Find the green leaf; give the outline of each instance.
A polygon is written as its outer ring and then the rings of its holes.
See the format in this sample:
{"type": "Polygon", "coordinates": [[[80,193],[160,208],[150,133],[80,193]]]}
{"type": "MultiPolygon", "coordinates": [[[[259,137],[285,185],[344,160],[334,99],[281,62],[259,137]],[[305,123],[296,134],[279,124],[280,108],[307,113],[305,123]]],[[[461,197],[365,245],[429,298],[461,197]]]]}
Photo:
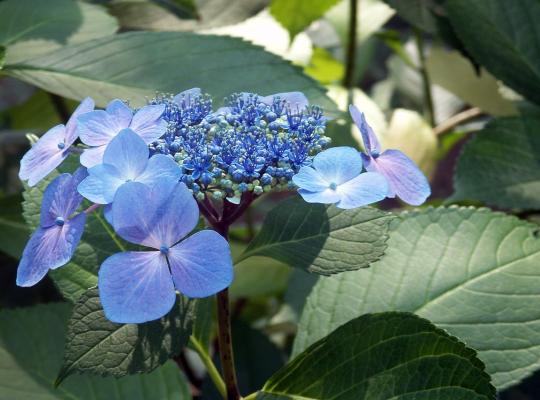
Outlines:
{"type": "Polygon", "coordinates": [[[313,104],[319,104],[332,114],[336,106],[325,96],[325,89],[312,79],[304,75],[299,68],[280,58],[253,45],[236,38],[175,32],[132,32],[65,47],[40,58],[17,64],[6,64],[5,73],[65,97],[81,100],[85,96],[92,96],[98,105],[104,105],[114,98],[129,99],[134,106],[145,104],[146,98],[154,96],[156,91],[176,93],[192,87],[199,87],[212,94],[214,98],[221,99],[236,91],[252,91],[265,94],[294,90],[303,91],[313,104]]]}
{"type": "Polygon", "coordinates": [[[4,46],[0,46],[0,70],[2,70],[5,62],[5,56],[6,50],[4,46]]]}
{"type": "Polygon", "coordinates": [[[530,117],[497,119],[492,121],[481,131],[476,134],[465,146],[459,158],[454,177],[455,193],[451,200],[461,200],[466,199],[483,201],[487,204],[503,208],[540,209],[540,160],[538,156],[540,152],[540,117],[530,117]]]}
{"type": "Polygon", "coordinates": [[[167,315],[158,320],[142,324],[120,324],[109,321],[105,315],[99,297],[98,288],[93,288],[84,293],[75,305],[69,321],[63,365],[57,377],[56,384],[58,384],[68,376],[76,372],[89,372],[104,376],[111,375],[117,377],[143,372],[150,372],[181,352],[187,344],[192,329],[194,301],[178,295],[176,303],[167,315]]]}
{"type": "Polygon", "coordinates": [[[372,312],[393,311],[409,311],[428,319],[477,350],[497,388],[502,389],[518,382],[540,366],[538,351],[540,344],[540,243],[538,226],[513,217],[483,209],[451,207],[431,209],[404,214],[402,220],[393,226],[385,255],[382,260],[368,269],[345,273],[327,278],[320,278],[311,293],[304,308],[294,349],[297,354],[342,324],[357,316],[372,312]]]}
{"type": "Polygon", "coordinates": [[[389,214],[370,207],[366,207],[350,210],[343,210],[333,206],[306,203],[301,197],[296,196],[282,202],[267,214],[262,229],[249,245],[240,260],[253,256],[264,256],[273,258],[290,266],[325,275],[364,268],[381,257],[386,247],[388,224],[393,217],[389,214]]]}
{"type": "Polygon", "coordinates": [[[38,399],[43,400],[98,400],[102,399],[113,400],[164,400],[191,399],[188,383],[182,373],[172,361],[149,374],[126,377],[118,379],[111,377],[105,378],[88,375],[78,375],[70,377],[58,390],[53,387],[55,375],[61,365],[66,331],[65,327],[71,308],[67,303],[55,303],[23,309],[3,310],[0,314],[0,395],[1,399],[18,400],[38,399]]]}
{"type": "Polygon", "coordinates": [[[436,17],[433,12],[436,6],[437,0],[409,0],[405,2],[398,0],[383,0],[390,6],[397,11],[398,15],[412,25],[429,33],[436,33],[437,29],[437,22],[436,17]]]}
{"type": "Polygon", "coordinates": [[[364,315],[341,326],[327,336],[313,344],[270,378],[256,398],[260,400],[288,399],[303,400],[313,399],[358,400],[380,400],[385,399],[412,400],[486,400],[495,398],[495,390],[490,383],[490,378],[483,370],[484,366],[476,357],[475,352],[428,321],[407,313],[382,313],[364,315]]]}
{"type": "MultiPolygon", "coordinates": [[[[197,14],[197,19],[181,19],[169,11],[171,7],[164,8],[150,1],[132,0],[113,2],[109,5],[111,13],[118,18],[122,27],[132,29],[163,31],[188,31],[206,29],[237,24],[255,15],[264,9],[270,0],[197,0],[193,1],[197,14]]],[[[156,0],[159,4],[172,3],[191,3],[191,0],[156,0]]],[[[188,17],[195,17],[192,12],[188,17]]]]}
{"type": "Polygon", "coordinates": [[[22,252],[30,234],[29,230],[22,217],[21,198],[19,195],[13,195],[8,197],[0,198],[0,250],[17,259],[21,256],[22,252]]]}
{"type": "Polygon", "coordinates": [[[49,0],[45,2],[40,0],[6,0],[0,3],[0,25],[4,28],[0,34],[0,43],[7,47],[6,63],[15,63],[44,54],[68,44],[74,44],[114,34],[118,28],[116,20],[108,14],[103,7],[71,0],[49,0]]]}
{"type": "Polygon", "coordinates": [[[494,77],[482,68],[478,73],[470,62],[456,51],[450,51],[440,48],[432,48],[426,62],[429,75],[432,83],[438,85],[455,94],[468,104],[478,107],[482,110],[493,115],[501,116],[517,114],[516,107],[508,100],[503,98],[500,92],[500,86],[494,77]]]}
{"type": "Polygon", "coordinates": [[[289,31],[291,41],[299,33],[306,29],[310,24],[323,16],[326,11],[339,2],[339,0],[272,0],[270,7],[270,11],[277,21],[289,31]]]}
{"type": "Polygon", "coordinates": [[[316,46],[313,50],[313,54],[311,59],[309,65],[305,67],[304,71],[310,76],[324,84],[334,83],[342,80],[344,73],[344,65],[333,57],[330,52],[325,49],[316,46]]]}
{"type": "MultiPolygon", "coordinates": [[[[200,346],[208,356],[208,353],[215,334],[216,322],[216,303],[215,296],[209,296],[211,297],[197,299],[195,303],[194,310],[195,319],[193,326],[192,338],[197,341],[200,346]]],[[[190,344],[191,348],[196,351],[201,350],[190,344]]]]}
{"type": "Polygon", "coordinates": [[[496,77],[500,79],[513,89],[532,101],[540,103],[540,38],[536,30],[536,23],[540,18],[540,2],[533,0],[526,0],[509,2],[505,0],[450,0],[444,5],[453,27],[468,51],[477,62],[481,64],[496,77]]]}
{"type": "MultiPolygon", "coordinates": [[[[66,299],[74,302],[88,289],[97,285],[97,271],[102,262],[110,255],[125,250],[126,244],[114,234],[112,228],[105,220],[100,210],[88,215],[85,230],[80,243],[70,263],[49,273],[66,299]]],[[[39,225],[40,210],[43,192],[49,183],[57,176],[59,172],[54,172],[33,188],[26,186],[23,195],[23,216],[30,228],[34,229],[39,225]]],[[[72,161],[68,159],[60,168],[65,168],[72,161]]]]}

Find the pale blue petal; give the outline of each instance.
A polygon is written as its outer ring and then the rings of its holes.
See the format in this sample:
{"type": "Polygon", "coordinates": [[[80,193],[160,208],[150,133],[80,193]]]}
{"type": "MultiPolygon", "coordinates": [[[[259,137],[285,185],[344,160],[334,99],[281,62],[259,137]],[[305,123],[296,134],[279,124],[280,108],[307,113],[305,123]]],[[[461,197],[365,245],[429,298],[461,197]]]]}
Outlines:
{"type": "Polygon", "coordinates": [[[16,281],[17,285],[25,287],[32,286],[41,280],[46,274],[49,269],[56,269],[68,263],[77,247],[84,229],[87,214],[81,213],[71,220],[66,222],[62,227],[54,225],[48,228],[38,228],[34,233],[25,248],[17,271],[17,277],[16,281]]]}
{"type": "Polygon", "coordinates": [[[302,167],[297,174],[293,176],[292,180],[294,184],[300,188],[308,191],[315,192],[323,191],[329,188],[330,183],[323,178],[320,173],[311,167],[302,167]]]}
{"type": "Polygon", "coordinates": [[[118,323],[142,323],[160,318],[168,313],[174,304],[176,296],[172,279],[167,264],[165,256],[155,250],[146,252],[127,252],[119,253],[109,257],[102,263],[98,275],[98,286],[100,299],[106,316],[110,321],[118,323]]]}
{"type": "Polygon", "coordinates": [[[357,177],[339,186],[337,190],[341,197],[341,199],[336,205],[338,208],[347,209],[357,208],[363,206],[379,201],[383,200],[386,196],[388,192],[388,185],[385,177],[378,173],[372,172],[366,172],[361,174],[357,177]]]}
{"type": "Polygon", "coordinates": [[[184,104],[185,101],[189,102],[190,100],[191,99],[199,97],[201,95],[201,91],[200,88],[193,88],[184,91],[180,93],[173,97],[173,102],[180,106],[184,104]]]}
{"type": "Polygon", "coordinates": [[[112,226],[113,226],[113,221],[112,204],[106,204],[103,208],[103,214],[107,222],[112,226]]]}
{"type": "Polygon", "coordinates": [[[148,164],[144,172],[136,178],[136,181],[152,186],[157,182],[161,180],[167,180],[173,183],[178,182],[182,174],[182,171],[178,164],[170,157],[162,154],[158,154],[153,156],[148,160],[148,164]]]}
{"type": "Polygon", "coordinates": [[[149,151],[148,147],[144,141],[132,129],[124,129],[109,143],[104,153],[103,159],[103,163],[114,166],[124,180],[133,180],[139,176],[145,169],[148,163],[149,151]]]}
{"type": "Polygon", "coordinates": [[[186,296],[198,298],[212,295],[226,288],[233,282],[233,269],[229,245],[227,241],[215,231],[203,230],[191,236],[170,249],[167,255],[176,288],[186,296]]]}
{"type": "Polygon", "coordinates": [[[129,126],[133,117],[133,112],[130,107],[125,104],[122,100],[116,99],[108,104],[106,108],[106,112],[116,119],[118,122],[118,126],[125,127],[129,126]]]}
{"type": "Polygon", "coordinates": [[[80,161],[83,166],[90,168],[99,164],[103,163],[103,156],[107,146],[103,145],[101,146],[95,147],[84,150],[80,157],[80,161]]]}
{"type": "Polygon", "coordinates": [[[381,150],[380,144],[375,134],[369,124],[368,124],[364,114],[360,112],[356,106],[350,104],[349,109],[352,118],[354,122],[357,126],[360,131],[362,137],[365,150],[367,154],[372,155],[378,155],[381,150]]]}
{"type": "Polygon", "coordinates": [[[58,176],[48,185],[44,192],[41,206],[40,225],[44,227],[50,226],[54,224],[57,217],[61,217],[67,220],[76,210],[80,205],[83,199],[77,190],[77,186],[87,175],[85,168],[80,168],[72,175],[65,173],[58,176]]]}
{"type": "Polygon", "coordinates": [[[115,194],[119,187],[125,183],[125,180],[119,172],[114,166],[107,164],[101,164],[89,169],[89,176],[84,179],[78,186],[78,192],[87,199],[95,203],[102,204],[107,204],[113,201],[115,194]]]}
{"type": "Polygon", "coordinates": [[[388,196],[393,197],[396,195],[405,202],[411,205],[421,205],[430,196],[431,192],[430,186],[426,177],[413,161],[399,150],[385,150],[378,158],[372,159],[366,165],[367,170],[381,173],[388,180],[389,188],[388,196]]]}
{"type": "Polygon", "coordinates": [[[113,217],[114,227],[117,233],[126,240],[158,249],[163,245],[169,247],[176,243],[196,227],[199,217],[198,206],[192,194],[183,183],[172,184],[167,181],[159,181],[152,187],[136,182],[126,183],[119,188],[113,202],[113,217]]]}
{"type": "Polygon", "coordinates": [[[361,173],[363,165],[362,159],[360,153],[352,147],[335,147],[323,151],[314,157],[313,162],[313,166],[327,182],[334,183],[339,185],[352,179],[361,173]]]}
{"type": "Polygon", "coordinates": [[[299,189],[298,192],[305,201],[309,203],[314,203],[331,204],[335,203],[339,201],[341,197],[337,191],[328,188],[323,191],[313,192],[308,191],[303,189],[299,189]]]}
{"type": "Polygon", "coordinates": [[[165,134],[167,130],[167,122],[161,118],[165,110],[165,105],[150,105],[142,108],[136,112],[129,127],[133,130],[148,144],[153,142],[165,134]]]}
{"type": "Polygon", "coordinates": [[[96,110],[81,115],[77,119],[78,122],[77,127],[78,133],[81,140],[84,144],[91,146],[100,146],[108,144],[111,139],[118,134],[119,131],[129,126],[121,125],[121,121],[116,119],[115,117],[102,110],[96,110]]]}
{"type": "Polygon", "coordinates": [[[19,178],[22,180],[28,180],[28,185],[33,186],[40,181],[61,164],[63,160],[68,156],[67,148],[61,149],[57,146],[60,144],[64,145],[65,137],[66,133],[64,125],[57,125],[51,129],[40,138],[22,158],[20,164],[19,178]]]}
{"type": "Polygon", "coordinates": [[[259,101],[263,103],[268,105],[272,105],[274,97],[278,97],[282,100],[285,100],[294,109],[299,108],[297,109],[302,110],[309,106],[309,101],[305,95],[301,92],[285,92],[283,93],[278,93],[271,95],[263,97],[259,97],[259,101]]]}
{"type": "Polygon", "coordinates": [[[94,110],[95,105],[94,100],[88,97],[83,100],[75,110],[69,119],[66,125],[66,137],[65,139],[66,145],[70,145],[77,139],[78,135],[77,125],[78,121],[78,117],[86,113],[94,110]]]}

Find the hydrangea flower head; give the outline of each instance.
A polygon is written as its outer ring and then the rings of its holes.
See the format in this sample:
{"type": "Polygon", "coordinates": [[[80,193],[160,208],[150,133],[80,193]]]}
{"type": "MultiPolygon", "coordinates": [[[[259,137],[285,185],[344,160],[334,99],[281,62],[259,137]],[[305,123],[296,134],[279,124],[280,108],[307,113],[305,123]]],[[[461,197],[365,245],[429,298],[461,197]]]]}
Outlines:
{"type": "Polygon", "coordinates": [[[124,129],[129,128],[140,136],[146,144],[149,144],[165,134],[167,130],[167,123],[161,118],[165,110],[165,105],[150,105],[143,107],[135,112],[122,101],[117,99],[110,102],[107,106],[105,110],[97,110],[81,115],[78,119],[79,123],[78,128],[82,143],[92,147],[85,150],[81,156],[81,164],[87,167],[92,167],[101,163],[106,148],[110,141],[124,129]]]}
{"type": "Polygon", "coordinates": [[[373,172],[362,173],[363,164],[361,155],[352,147],[335,147],[324,151],[315,156],[311,166],[302,167],[297,174],[292,177],[293,181],[299,188],[298,192],[306,202],[314,203],[335,204],[338,208],[347,209],[355,208],[379,201],[385,198],[388,191],[388,185],[385,178],[381,174],[373,172]]]}
{"type": "Polygon", "coordinates": [[[44,193],[41,207],[40,224],[31,237],[24,250],[17,272],[17,286],[32,286],[41,280],[49,270],[58,268],[69,262],[81,238],[86,220],[86,214],[82,212],[72,217],[84,198],[77,191],[77,186],[86,175],[85,168],[79,168],[73,175],[67,174],[62,174],[55,178],[47,187],[44,193]]]}
{"type": "Polygon", "coordinates": [[[79,116],[94,109],[94,101],[90,98],[86,98],[81,102],[72,115],[66,125],[61,124],[54,127],[43,135],[22,158],[19,176],[20,180],[27,180],[29,186],[34,186],[57,167],[68,157],[70,148],[78,137],[77,128],[77,120],[79,116]]]}
{"type": "Polygon", "coordinates": [[[304,95],[298,92],[291,92],[263,97],[253,93],[237,93],[226,99],[226,106],[213,113],[208,96],[190,94],[189,101],[183,101],[181,107],[171,99],[157,98],[152,103],[163,103],[170,112],[165,112],[164,117],[169,123],[169,133],[151,145],[151,152],[173,155],[183,170],[182,180],[195,193],[208,194],[215,198],[226,198],[235,202],[246,190],[259,194],[266,190],[287,188],[292,176],[303,166],[309,164],[312,157],[328,145],[330,139],[324,135],[326,120],[319,107],[310,107],[304,95]]]}
{"type": "Polygon", "coordinates": [[[175,289],[190,297],[204,297],[209,296],[229,286],[233,278],[233,270],[229,246],[226,240],[215,231],[207,230],[200,231],[185,239],[185,237],[197,224],[199,216],[198,206],[191,193],[183,183],[171,184],[161,181],[152,187],[136,182],[131,182],[122,186],[118,191],[112,206],[114,229],[121,237],[130,242],[149,247],[154,250],[144,251],[133,251],[118,253],[106,259],[99,270],[98,283],[101,301],[107,318],[114,322],[127,323],[141,323],[159,318],[167,313],[172,307],[175,301],[175,289]]]}
{"type": "Polygon", "coordinates": [[[388,149],[381,153],[381,146],[374,132],[367,122],[364,115],[354,105],[350,105],[349,110],[354,122],[360,130],[365,149],[365,154],[362,154],[366,170],[380,173],[387,179],[389,189],[387,197],[393,197],[397,196],[410,205],[419,205],[423,203],[431,193],[430,185],[425,176],[412,160],[399,150],[393,149],[388,149]]]}
{"type": "Polygon", "coordinates": [[[172,185],[180,180],[181,172],[180,168],[171,157],[160,154],[155,155],[149,158],[149,148],[141,137],[130,129],[124,129],[115,137],[108,144],[103,157],[103,163],[88,169],[89,176],[80,183],[78,190],[84,197],[95,203],[102,204],[111,203],[118,188],[127,182],[134,181],[144,183],[151,186],[157,182],[166,181],[172,185]]]}

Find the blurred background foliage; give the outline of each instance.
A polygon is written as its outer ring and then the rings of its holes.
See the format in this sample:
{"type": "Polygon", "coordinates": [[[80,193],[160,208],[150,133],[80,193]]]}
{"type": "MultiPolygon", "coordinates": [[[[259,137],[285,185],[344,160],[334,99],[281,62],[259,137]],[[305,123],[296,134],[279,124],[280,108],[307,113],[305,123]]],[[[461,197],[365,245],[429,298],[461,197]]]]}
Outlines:
{"type": "MultiPolygon", "coordinates": [[[[350,102],[363,109],[385,148],[399,148],[411,157],[431,179],[433,195],[429,203],[484,204],[514,212],[533,221],[538,221],[540,173],[538,104],[540,100],[540,38],[534,26],[540,18],[540,4],[534,0],[516,1],[510,13],[504,0],[358,0],[354,49],[349,49],[350,1],[328,0],[107,0],[85,1],[63,0],[0,0],[0,307],[12,308],[62,299],[49,277],[30,290],[15,287],[16,265],[29,233],[21,212],[21,183],[17,177],[19,160],[29,146],[27,134],[41,135],[53,125],[64,122],[77,101],[90,94],[100,107],[116,96],[138,106],[158,92],[176,93],[197,86],[210,93],[218,105],[224,96],[235,91],[251,91],[266,95],[282,91],[301,90],[332,117],[327,130],[335,145],[361,146],[358,131],[353,127],[346,111],[350,102]],[[489,133],[510,130],[511,134],[491,138],[489,133]],[[484,129],[484,134],[471,139],[471,133],[484,129]],[[488,150],[489,158],[481,157],[488,150]]],[[[284,361],[290,348],[304,302],[317,278],[268,258],[254,257],[239,263],[231,294],[235,302],[239,380],[244,393],[257,390],[284,361]]],[[[283,194],[265,196],[230,233],[234,256],[239,255],[260,228],[263,217],[283,194]]],[[[540,398],[540,373],[499,394],[501,400],[530,400],[540,398]]],[[[187,372],[189,379],[212,392],[198,370],[187,372]]],[[[400,207],[394,200],[382,205],[389,209],[400,207]]],[[[185,356],[198,365],[193,353],[185,356]]]]}

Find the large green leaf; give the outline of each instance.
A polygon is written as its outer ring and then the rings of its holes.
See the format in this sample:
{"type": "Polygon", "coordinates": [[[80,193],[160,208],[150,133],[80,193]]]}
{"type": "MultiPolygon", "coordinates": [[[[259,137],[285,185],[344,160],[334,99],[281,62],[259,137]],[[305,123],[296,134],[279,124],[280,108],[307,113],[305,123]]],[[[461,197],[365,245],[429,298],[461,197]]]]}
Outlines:
{"type": "Polygon", "coordinates": [[[6,0],[0,3],[0,25],[2,29],[0,33],[0,43],[7,47],[6,63],[14,63],[49,52],[67,44],[74,44],[114,34],[118,27],[116,20],[108,14],[103,7],[71,0],[50,0],[46,1],[38,0],[6,0]]]}
{"type": "Polygon", "coordinates": [[[176,304],[167,315],[158,320],[142,324],[119,324],[109,321],[105,316],[99,297],[98,288],[93,288],[84,293],[74,307],[72,316],[69,321],[63,365],[58,377],[57,383],[76,372],[90,372],[104,376],[111,375],[118,377],[143,372],[150,372],[174,356],[179,354],[187,344],[191,331],[194,317],[193,312],[194,301],[178,296],[176,304]]]}
{"type": "Polygon", "coordinates": [[[355,317],[366,313],[397,310],[413,312],[430,320],[476,349],[498,388],[505,388],[519,381],[540,366],[540,240],[537,226],[503,214],[481,209],[452,207],[431,209],[406,214],[391,232],[386,255],[369,269],[345,273],[327,278],[320,278],[310,294],[303,312],[294,348],[295,355],[337,327],[355,317]]]}
{"type": "Polygon", "coordinates": [[[326,11],[339,2],[339,0],[272,0],[270,7],[270,12],[289,32],[291,40],[299,33],[305,29],[313,22],[323,16],[326,11]]]}
{"type": "Polygon", "coordinates": [[[466,144],[459,158],[454,178],[455,193],[452,200],[470,199],[483,201],[488,204],[503,208],[540,209],[540,118],[535,117],[497,119],[491,122],[471,140],[466,144]]]}
{"type": "Polygon", "coordinates": [[[119,20],[122,27],[130,29],[165,31],[187,31],[205,29],[236,24],[258,13],[268,4],[270,0],[195,0],[194,4],[198,17],[194,19],[182,19],[173,14],[171,7],[163,7],[158,4],[164,5],[171,0],[142,1],[138,0],[124,0],[112,2],[109,6],[110,10],[119,20]]]}
{"type": "MultiPolygon", "coordinates": [[[[50,272],[51,276],[62,293],[67,299],[74,302],[88,289],[97,285],[97,272],[100,265],[108,256],[124,250],[126,244],[114,234],[112,229],[105,220],[100,210],[89,214],[82,239],[69,264],[50,272]]],[[[38,226],[40,213],[41,202],[45,188],[59,173],[54,172],[33,188],[26,187],[23,193],[24,200],[23,205],[23,215],[29,226],[33,229],[38,226]]],[[[66,165],[70,163],[71,160],[67,160],[66,165]]]]}
{"type": "Polygon", "coordinates": [[[331,112],[335,110],[335,105],[325,96],[325,90],[317,82],[303,74],[301,70],[283,59],[260,48],[236,38],[176,32],[132,32],[95,40],[78,45],[70,45],[42,57],[17,64],[5,64],[4,71],[8,74],[62,96],[79,100],[87,96],[92,96],[98,105],[104,105],[114,98],[128,99],[135,106],[143,104],[158,91],[175,93],[193,87],[200,87],[220,100],[235,91],[252,91],[264,94],[296,90],[304,92],[312,103],[321,105],[331,112]]]}
{"type": "Polygon", "coordinates": [[[63,303],[40,305],[32,308],[12,310],[3,310],[0,314],[0,399],[5,400],[125,400],[165,400],[190,399],[189,385],[181,372],[172,361],[149,374],[126,377],[118,379],[87,375],[77,375],[69,378],[57,390],[53,386],[54,378],[61,365],[66,323],[70,313],[70,305],[63,303]]]}
{"type": "Polygon", "coordinates": [[[400,16],[412,25],[425,31],[431,33],[436,33],[437,29],[437,22],[436,17],[434,14],[434,10],[436,6],[437,0],[409,0],[405,2],[397,0],[383,0],[397,11],[398,15],[400,16]]]}
{"type": "Polygon", "coordinates": [[[333,206],[307,203],[297,196],[282,202],[267,214],[263,227],[259,233],[249,245],[240,260],[253,256],[263,256],[270,257],[294,267],[325,275],[364,268],[381,257],[386,247],[388,225],[393,216],[389,214],[370,207],[364,207],[352,210],[343,210],[333,206]]]}
{"type": "Polygon", "coordinates": [[[484,366],[476,357],[475,352],[433,325],[428,321],[407,313],[383,313],[364,315],[345,324],[312,345],[269,379],[255,399],[262,400],[286,399],[305,400],[325,399],[346,400],[381,400],[385,399],[406,400],[486,400],[495,398],[495,391],[490,382],[490,378],[483,370],[484,366]]]}
{"type": "Polygon", "coordinates": [[[20,196],[12,196],[0,198],[0,250],[15,258],[19,258],[29,237],[29,230],[22,217],[21,200],[20,196]]]}
{"type": "Polygon", "coordinates": [[[504,81],[507,85],[534,102],[540,102],[540,36],[537,32],[537,22],[540,18],[540,2],[533,0],[510,1],[504,0],[450,0],[445,3],[446,11],[456,32],[473,58],[488,69],[494,76],[504,81]]]}

